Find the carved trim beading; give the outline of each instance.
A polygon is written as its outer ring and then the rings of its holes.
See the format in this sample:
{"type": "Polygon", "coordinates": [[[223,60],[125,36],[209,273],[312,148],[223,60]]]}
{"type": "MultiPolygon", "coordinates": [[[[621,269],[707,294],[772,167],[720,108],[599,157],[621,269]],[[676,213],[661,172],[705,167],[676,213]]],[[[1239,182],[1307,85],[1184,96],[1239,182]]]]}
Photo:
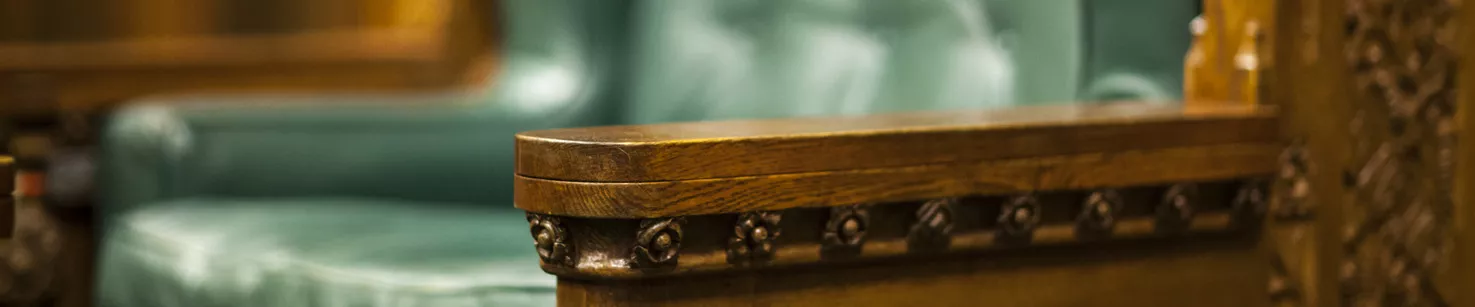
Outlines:
{"type": "Polygon", "coordinates": [[[741,214],[734,228],[734,235],[729,239],[727,253],[728,262],[732,264],[742,264],[761,263],[772,259],[776,239],[781,233],[780,223],[782,216],[779,212],[751,212],[741,214]]]}
{"type": "Polygon", "coordinates": [[[650,219],[642,221],[636,241],[636,246],[632,248],[631,261],[631,266],[637,268],[650,268],[671,266],[677,263],[683,238],[681,226],[685,219],[677,218],[665,218],[661,219],[650,219]]]}
{"type": "Polygon", "coordinates": [[[1040,223],[1040,217],[1042,213],[1042,209],[1037,198],[1033,195],[1024,195],[1011,198],[1001,209],[997,219],[998,227],[998,239],[1005,242],[1016,243],[1025,243],[1031,239],[1034,231],[1040,223]]]}
{"type": "Polygon", "coordinates": [[[1077,216],[1077,236],[1084,238],[1100,238],[1109,236],[1115,227],[1117,218],[1116,216],[1123,206],[1124,202],[1118,192],[1113,189],[1105,189],[1096,191],[1089,195],[1083,203],[1080,212],[1077,216]]]}
{"type": "Polygon", "coordinates": [[[1243,184],[1257,179],[1247,178],[1217,179],[1170,187],[1158,186],[1133,186],[1090,191],[1070,190],[1031,192],[1014,196],[980,195],[915,202],[824,207],[803,207],[774,211],[763,211],[683,218],[607,219],[528,214],[530,228],[545,271],[564,277],[651,277],[729,271],[754,268],[903,257],[935,254],[1027,248],[1036,242],[1053,245],[1162,237],[1153,227],[1123,227],[1149,224],[1158,219],[1154,211],[1165,202],[1159,202],[1163,191],[1200,191],[1204,197],[1195,198],[1193,193],[1179,192],[1183,204],[1193,203],[1194,227],[1178,234],[1245,234],[1247,229],[1231,224],[1233,195],[1243,184]],[[619,233],[636,234],[634,238],[607,237],[619,233]],[[690,221],[719,224],[686,225],[690,221]]]}
{"type": "Polygon", "coordinates": [[[1187,230],[1191,225],[1193,218],[1197,211],[1198,193],[1196,185],[1188,183],[1179,183],[1172,186],[1165,192],[1161,201],[1155,210],[1156,220],[1155,226],[1157,231],[1161,233],[1180,233],[1187,230]]]}
{"type": "Polygon", "coordinates": [[[954,226],[956,199],[950,198],[927,201],[916,211],[916,219],[908,234],[908,249],[913,250],[938,250],[945,249],[951,244],[951,233],[954,226]]]}
{"type": "Polygon", "coordinates": [[[556,217],[528,213],[527,217],[531,234],[534,239],[534,245],[538,254],[543,262],[567,265],[571,264],[572,247],[568,242],[568,232],[563,226],[561,220],[556,217]]]}
{"type": "Polygon", "coordinates": [[[830,207],[830,215],[826,223],[826,227],[822,237],[822,248],[829,254],[846,253],[851,255],[858,254],[862,249],[866,233],[870,226],[868,210],[862,206],[830,207]]]}

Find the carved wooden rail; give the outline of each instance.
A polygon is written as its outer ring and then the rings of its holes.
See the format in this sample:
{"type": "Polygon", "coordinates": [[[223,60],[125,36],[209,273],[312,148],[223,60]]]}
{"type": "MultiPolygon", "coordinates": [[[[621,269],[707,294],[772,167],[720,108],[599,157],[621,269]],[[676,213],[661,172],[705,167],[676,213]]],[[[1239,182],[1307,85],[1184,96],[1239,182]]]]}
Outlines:
{"type": "Polygon", "coordinates": [[[842,118],[739,121],[568,129],[521,133],[517,138],[516,206],[529,212],[530,230],[545,271],[561,276],[560,295],[577,280],[596,281],[664,277],[820,264],[860,263],[1051,246],[1093,245],[1175,238],[1253,238],[1268,202],[1266,181],[1276,169],[1278,127],[1273,109],[1234,106],[1194,108],[1127,103],[1101,105],[1036,107],[986,111],[903,114],[842,118]]]}

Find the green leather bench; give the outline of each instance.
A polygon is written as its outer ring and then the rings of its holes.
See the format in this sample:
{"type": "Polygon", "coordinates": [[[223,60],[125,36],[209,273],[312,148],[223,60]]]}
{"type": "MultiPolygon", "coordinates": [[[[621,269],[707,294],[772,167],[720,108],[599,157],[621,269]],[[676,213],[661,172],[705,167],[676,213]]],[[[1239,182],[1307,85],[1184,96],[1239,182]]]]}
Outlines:
{"type": "Polygon", "coordinates": [[[493,82],[478,90],[438,93],[157,97],[138,100],[111,117],[103,148],[99,306],[497,306],[553,304],[554,278],[539,271],[523,213],[510,204],[515,132],[560,127],[744,118],[835,115],[914,110],[994,107],[1103,97],[1171,100],[1178,90],[1181,56],[1144,58],[1143,54],[1181,55],[1189,46],[1185,23],[1196,13],[1181,0],[1126,1],[1134,13],[1174,22],[1170,25],[1099,23],[1113,1],[765,1],[503,0],[504,64],[493,82]],[[1178,31],[1153,44],[1133,40],[1129,48],[1152,51],[1144,53],[1097,52],[1124,48],[1114,37],[1178,31]]]}

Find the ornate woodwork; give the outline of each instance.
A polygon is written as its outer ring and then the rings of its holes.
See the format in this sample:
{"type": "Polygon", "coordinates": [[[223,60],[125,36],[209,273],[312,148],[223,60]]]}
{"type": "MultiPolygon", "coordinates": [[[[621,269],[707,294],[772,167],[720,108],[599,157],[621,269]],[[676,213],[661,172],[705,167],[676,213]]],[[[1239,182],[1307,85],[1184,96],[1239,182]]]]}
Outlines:
{"type": "Polygon", "coordinates": [[[729,240],[727,252],[729,262],[736,265],[755,264],[761,264],[773,258],[775,250],[776,240],[782,232],[780,222],[783,215],[779,212],[751,212],[738,215],[738,223],[734,226],[735,231],[729,240]]]}
{"type": "Polygon", "coordinates": [[[871,226],[867,206],[863,205],[835,207],[829,208],[830,214],[826,221],[825,228],[822,238],[822,252],[831,256],[853,256],[860,253],[863,249],[867,231],[871,226]]]}
{"type": "MultiPolygon", "coordinates": [[[[1238,106],[1180,108],[1127,103],[1090,106],[1058,106],[986,111],[901,114],[851,118],[746,121],[564,129],[519,134],[515,204],[539,220],[556,218],[566,230],[568,261],[543,261],[542,269],[560,277],[560,302],[644,305],[697,303],[726,298],[725,302],[751,302],[766,295],[742,285],[814,269],[839,273],[858,267],[957,265],[1022,254],[1064,255],[1073,250],[1142,249],[1144,245],[1199,246],[1228,254],[1248,253],[1269,206],[1267,190],[1280,154],[1274,109],[1238,106]],[[718,280],[731,281],[720,285],[697,286],[718,280]]],[[[1216,275],[1235,276],[1215,288],[1263,287],[1263,271],[1249,270],[1239,275],[1219,270],[1261,263],[1262,258],[1237,256],[1211,269],[1216,275]]],[[[874,284],[866,273],[843,279],[793,284],[793,293],[811,293],[823,284],[859,289],[874,284]]],[[[1186,273],[1191,264],[1159,251],[1136,256],[1158,260],[1186,273]]],[[[535,224],[532,238],[541,253],[554,237],[535,224]]],[[[1197,279],[1160,288],[1191,289],[1219,282],[1197,279]]],[[[933,271],[913,278],[974,278],[933,271]]],[[[1189,302],[1185,296],[1169,295],[1157,301],[1170,305],[1189,302]]],[[[1128,259],[1086,261],[1104,268],[1128,259]]],[[[1122,290],[1155,283],[1147,281],[1129,281],[1122,290]]],[[[1046,278],[1039,283],[1066,283],[1046,278]]],[[[1228,299],[1240,306],[1249,300],[1228,299]]]]}
{"type": "Polygon", "coordinates": [[[1346,5],[1346,40],[1343,46],[1355,96],[1343,104],[1353,112],[1346,125],[1352,156],[1342,168],[1344,201],[1340,283],[1344,305],[1421,306],[1448,306],[1447,294],[1436,287],[1435,275],[1447,270],[1451,247],[1454,178],[1458,131],[1454,117],[1458,92],[1454,86],[1460,61],[1455,33],[1457,0],[1347,0],[1346,5]]]}
{"type": "Polygon", "coordinates": [[[1458,28],[1469,10],[1457,1],[1431,0],[1324,0],[1281,5],[1280,23],[1295,26],[1276,29],[1281,35],[1275,55],[1288,60],[1274,70],[1270,93],[1273,103],[1283,105],[1287,146],[1281,160],[1281,171],[1273,185],[1272,247],[1278,254],[1271,266],[1278,276],[1271,281],[1271,293],[1287,304],[1311,306],[1463,306],[1473,301],[1458,288],[1470,281],[1468,254],[1468,232],[1457,226],[1471,207],[1459,198],[1463,192],[1460,176],[1469,176],[1468,150],[1461,148],[1457,136],[1469,126],[1459,106],[1469,104],[1455,86],[1465,69],[1460,60],[1468,32],[1458,28]]]}

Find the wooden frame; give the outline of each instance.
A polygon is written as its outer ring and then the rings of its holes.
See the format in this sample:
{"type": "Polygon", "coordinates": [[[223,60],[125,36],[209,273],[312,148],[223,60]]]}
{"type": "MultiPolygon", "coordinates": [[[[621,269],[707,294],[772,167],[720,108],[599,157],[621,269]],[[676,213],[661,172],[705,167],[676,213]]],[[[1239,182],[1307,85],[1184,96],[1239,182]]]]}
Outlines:
{"type": "Polygon", "coordinates": [[[560,305],[795,304],[820,301],[864,305],[908,302],[949,305],[977,303],[973,298],[987,298],[1001,304],[1074,305],[1085,303],[1252,306],[1266,303],[1241,291],[1262,292],[1266,271],[1255,240],[1279,148],[1274,110],[1240,106],[1182,108],[1136,104],[1110,104],[1023,108],[993,111],[903,114],[848,118],[747,121],[568,129],[519,134],[516,205],[529,212],[530,228],[547,272],[558,275],[560,305]],[[1081,252],[1102,250],[1131,256],[1080,256],[1081,252]],[[1052,290],[1082,294],[1038,298],[1052,290]]]}
{"type": "Polygon", "coordinates": [[[1475,297],[1460,289],[1473,278],[1469,224],[1470,146],[1457,141],[1469,128],[1469,95],[1458,90],[1469,86],[1469,67],[1461,60],[1467,51],[1471,8],[1450,0],[1364,1],[1321,0],[1277,5],[1277,24],[1274,57],[1282,60],[1268,71],[1271,82],[1263,95],[1284,108],[1284,131],[1288,146],[1283,177],[1288,184],[1277,191],[1278,207],[1307,214],[1271,219],[1276,264],[1285,270],[1276,280],[1290,295],[1281,303],[1293,306],[1388,305],[1475,305],[1475,297]]]}

